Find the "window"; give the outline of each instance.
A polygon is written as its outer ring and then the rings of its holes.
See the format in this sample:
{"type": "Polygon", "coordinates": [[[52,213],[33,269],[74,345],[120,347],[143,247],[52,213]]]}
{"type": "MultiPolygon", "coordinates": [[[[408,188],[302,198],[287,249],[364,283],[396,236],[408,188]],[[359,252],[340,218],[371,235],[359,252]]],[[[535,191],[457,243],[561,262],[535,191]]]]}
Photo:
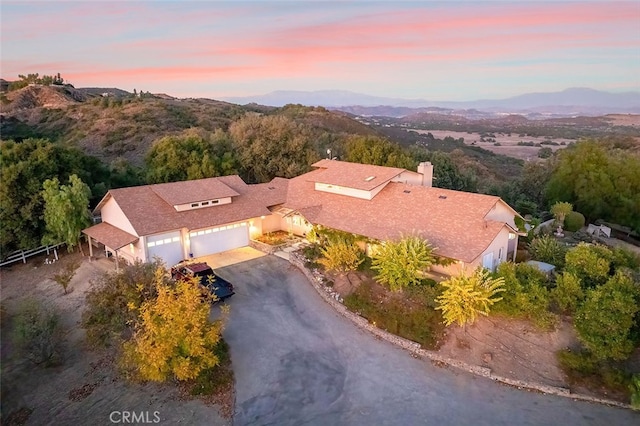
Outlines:
{"type": "Polygon", "coordinates": [[[209,234],[213,231],[211,229],[207,229],[206,231],[205,229],[205,234],[209,234]]]}
{"type": "Polygon", "coordinates": [[[193,208],[195,208],[199,206],[199,203],[192,203],[191,206],[193,208]]]}
{"type": "Polygon", "coordinates": [[[211,204],[218,204],[219,202],[219,200],[213,200],[212,199],[211,204]]]}
{"type": "Polygon", "coordinates": [[[156,245],[155,242],[148,242],[147,245],[147,247],[154,247],[156,245]]]}
{"type": "Polygon", "coordinates": [[[197,232],[190,232],[189,235],[191,237],[195,237],[197,234],[197,232]]]}
{"type": "Polygon", "coordinates": [[[201,202],[201,206],[205,206],[209,205],[209,201],[203,201],[205,202],[201,202]]]}
{"type": "Polygon", "coordinates": [[[198,231],[197,234],[199,236],[204,235],[204,231],[202,230],[200,231],[198,231]]]}
{"type": "Polygon", "coordinates": [[[178,237],[173,237],[172,240],[172,242],[179,242],[180,240],[180,238],[178,237]]]}
{"type": "Polygon", "coordinates": [[[508,239],[511,240],[515,239],[516,238],[516,234],[512,233],[509,233],[509,235],[508,239]]]}
{"type": "Polygon", "coordinates": [[[168,244],[172,242],[172,239],[171,238],[167,238],[165,239],[164,240],[164,244],[168,244]]]}

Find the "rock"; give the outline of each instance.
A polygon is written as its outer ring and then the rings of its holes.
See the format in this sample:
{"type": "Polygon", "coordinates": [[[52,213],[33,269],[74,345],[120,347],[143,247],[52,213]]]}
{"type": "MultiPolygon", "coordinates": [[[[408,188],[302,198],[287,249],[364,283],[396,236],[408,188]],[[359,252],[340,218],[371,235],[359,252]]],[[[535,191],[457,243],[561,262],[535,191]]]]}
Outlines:
{"type": "Polygon", "coordinates": [[[483,352],[482,358],[483,362],[488,364],[489,363],[491,362],[493,357],[492,353],[488,352],[484,353],[483,352]]]}

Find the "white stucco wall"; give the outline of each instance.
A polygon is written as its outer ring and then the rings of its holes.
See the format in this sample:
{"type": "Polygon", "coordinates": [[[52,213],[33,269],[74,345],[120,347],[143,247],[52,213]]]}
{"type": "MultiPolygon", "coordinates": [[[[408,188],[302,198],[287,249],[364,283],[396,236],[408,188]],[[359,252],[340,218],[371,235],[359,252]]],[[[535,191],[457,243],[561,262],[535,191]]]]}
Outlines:
{"type": "Polygon", "coordinates": [[[133,227],[113,197],[110,197],[108,201],[104,205],[100,211],[102,220],[133,235],[138,235],[133,227]]]}
{"type": "Polygon", "coordinates": [[[496,237],[483,253],[475,261],[478,265],[482,265],[483,260],[484,256],[489,253],[493,253],[493,271],[501,263],[511,259],[507,259],[509,236],[510,230],[505,226],[500,231],[496,237]]]}
{"type": "Polygon", "coordinates": [[[485,219],[492,220],[509,224],[513,229],[517,229],[514,218],[516,214],[503,200],[499,200],[489,212],[485,217],[485,219]]]}
{"type": "Polygon", "coordinates": [[[391,180],[393,182],[397,182],[420,186],[423,185],[423,175],[419,173],[411,171],[405,171],[391,180]]]}
{"type": "MultiPolygon", "coordinates": [[[[342,195],[369,200],[371,200],[375,194],[372,194],[372,191],[368,191],[345,187],[344,186],[332,185],[321,183],[315,182],[315,190],[325,192],[342,195]]],[[[382,185],[378,188],[382,189],[382,185]]]]}

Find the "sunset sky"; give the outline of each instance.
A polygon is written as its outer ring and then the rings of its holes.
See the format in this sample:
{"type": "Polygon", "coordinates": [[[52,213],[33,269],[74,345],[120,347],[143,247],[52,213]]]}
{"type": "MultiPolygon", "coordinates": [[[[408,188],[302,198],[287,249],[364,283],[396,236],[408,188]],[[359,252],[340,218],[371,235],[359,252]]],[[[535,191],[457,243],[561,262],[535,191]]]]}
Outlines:
{"type": "Polygon", "coordinates": [[[466,100],[507,97],[528,92],[557,91],[570,87],[588,87],[616,92],[640,89],[640,1],[606,2],[456,2],[397,2],[289,1],[229,2],[207,1],[185,2],[170,1],[156,2],[9,2],[1,1],[1,76],[10,81],[27,72],[58,73],[77,87],[114,87],[166,93],[176,96],[217,98],[261,94],[276,90],[347,90],[379,96],[441,100],[466,100]]]}

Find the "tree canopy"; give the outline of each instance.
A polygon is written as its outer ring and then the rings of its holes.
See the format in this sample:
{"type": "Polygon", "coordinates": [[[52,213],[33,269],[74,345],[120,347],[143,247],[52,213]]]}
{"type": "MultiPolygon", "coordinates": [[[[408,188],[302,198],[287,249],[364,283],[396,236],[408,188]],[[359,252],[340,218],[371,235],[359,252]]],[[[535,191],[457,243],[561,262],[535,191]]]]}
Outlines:
{"type": "Polygon", "coordinates": [[[91,192],[88,186],[74,174],[70,176],[68,185],[61,185],[57,177],[45,181],[43,185],[43,198],[45,203],[44,216],[46,227],[46,232],[43,238],[43,244],[55,244],[59,242],[64,242],[70,252],[79,245],[82,229],[86,228],[91,222],[89,210],[89,197],[91,192]]]}
{"type": "Polygon", "coordinates": [[[237,173],[237,163],[231,147],[231,142],[228,137],[223,131],[219,130],[212,134],[191,130],[187,130],[180,135],[164,137],[156,141],[146,157],[147,169],[147,182],[152,183],[161,183],[206,178],[233,174],[237,173]]]}

